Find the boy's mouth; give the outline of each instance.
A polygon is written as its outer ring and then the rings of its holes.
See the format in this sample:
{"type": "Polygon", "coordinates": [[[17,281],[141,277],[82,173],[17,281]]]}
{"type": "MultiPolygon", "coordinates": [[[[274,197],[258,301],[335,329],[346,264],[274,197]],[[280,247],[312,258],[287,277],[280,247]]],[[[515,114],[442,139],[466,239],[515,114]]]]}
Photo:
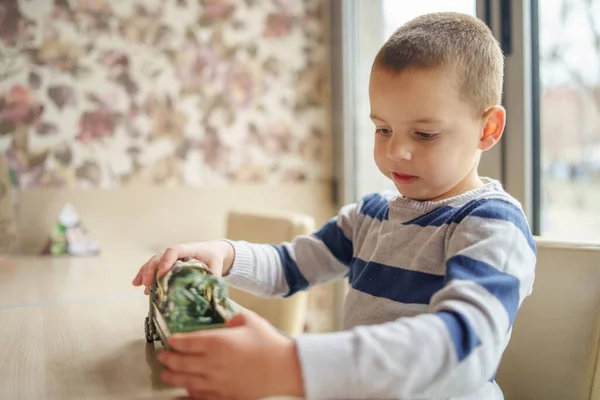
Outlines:
{"type": "Polygon", "coordinates": [[[418,179],[418,177],[401,173],[395,172],[392,171],[392,177],[395,182],[399,184],[403,184],[404,185],[412,183],[418,179]]]}

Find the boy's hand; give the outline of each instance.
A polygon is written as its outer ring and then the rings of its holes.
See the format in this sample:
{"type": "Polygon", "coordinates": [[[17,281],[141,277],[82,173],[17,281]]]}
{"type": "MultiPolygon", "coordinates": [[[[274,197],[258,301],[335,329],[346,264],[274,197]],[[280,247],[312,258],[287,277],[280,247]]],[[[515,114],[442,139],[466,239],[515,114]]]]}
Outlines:
{"type": "Polygon", "coordinates": [[[162,376],[164,381],[174,386],[186,388],[193,398],[257,399],[278,395],[304,396],[304,390],[300,365],[294,341],[280,334],[266,321],[251,311],[242,310],[228,324],[228,328],[173,335],[168,342],[176,352],[163,351],[158,355],[159,361],[167,367],[162,376]]]}
{"type": "Polygon", "coordinates": [[[209,267],[213,274],[219,277],[227,274],[233,263],[234,257],[234,250],[231,244],[223,240],[182,244],[168,249],[163,253],[153,256],[142,266],[132,282],[134,286],[144,285],[145,289],[144,293],[147,295],[158,271],[158,277],[164,276],[173,266],[178,259],[188,257],[194,258],[205,263],[209,267]]]}

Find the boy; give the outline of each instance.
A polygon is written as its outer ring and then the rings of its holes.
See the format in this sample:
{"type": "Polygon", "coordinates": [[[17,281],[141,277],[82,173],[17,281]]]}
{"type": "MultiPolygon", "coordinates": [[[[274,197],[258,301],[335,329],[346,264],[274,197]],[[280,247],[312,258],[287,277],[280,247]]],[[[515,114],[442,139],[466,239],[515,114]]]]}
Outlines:
{"type": "Polygon", "coordinates": [[[246,312],[232,321],[233,329],[178,336],[171,343],[180,353],[161,354],[160,359],[168,368],[163,379],[172,384],[186,387],[193,396],[257,398],[280,394],[304,396],[310,398],[503,399],[502,392],[493,379],[522,301],[532,292],[537,250],[520,204],[502,189],[499,183],[477,175],[480,154],[497,144],[505,127],[505,111],[500,105],[503,76],[503,54],[487,26],[474,17],[453,13],[436,13],[418,17],[399,28],[381,48],[373,64],[369,91],[372,119],[375,125],[374,159],[382,174],[393,180],[399,193],[370,194],[357,203],[346,206],[314,235],[297,237],[293,242],[275,246],[223,241],[180,245],[145,263],[133,283],[149,287],[156,271],[163,275],[178,257],[193,256],[201,259],[235,286],[263,296],[285,296],[319,283],[348,275],[351,286],[345,304],[343,332],[301,335],[292,340],[282,337],[257,316],[246,312]]]}

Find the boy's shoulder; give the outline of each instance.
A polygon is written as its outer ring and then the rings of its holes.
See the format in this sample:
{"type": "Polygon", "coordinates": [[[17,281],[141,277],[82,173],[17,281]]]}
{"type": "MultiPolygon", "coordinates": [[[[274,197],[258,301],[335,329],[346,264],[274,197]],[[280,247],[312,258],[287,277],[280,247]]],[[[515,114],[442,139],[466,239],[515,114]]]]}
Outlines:
{"type": "Polygon", "coordinates": [[[516,219],[526,221],[526,217],[521,203],[513,196],[505,191],[501,183],[497,181],[487,180],[485,186],[479,190],[474,191],[472,195],[465,198],[456,205],[457,214],[454,216],[459,220],[468,215],[478,215],[476,216],[504,219],[516,219]]]}
{"type": "Polygon", "coordinates": [[[401,195],[397,191],[389,190],[385,191],[369,193],[361,197],[355,205],[358,213],[378,219],[387,219],[388,217],[389,202],[401,195]]]}
{"type": "Polygon", "coordinates": [[[508,232],[507,229],[515,228],[523,234],[532,249],[535,251],[535,245],[532,232],[529,225],[526,215],[520,202],[502,188],[501,184],[495,182],[489,190],[484,190],[479,194],[469,201],[465,202],[460,208],[458,208],[452,217],[452,222],[457,225],[467,224],[464,229],[476,231],[490,235],[495,231],[508,232]]]}

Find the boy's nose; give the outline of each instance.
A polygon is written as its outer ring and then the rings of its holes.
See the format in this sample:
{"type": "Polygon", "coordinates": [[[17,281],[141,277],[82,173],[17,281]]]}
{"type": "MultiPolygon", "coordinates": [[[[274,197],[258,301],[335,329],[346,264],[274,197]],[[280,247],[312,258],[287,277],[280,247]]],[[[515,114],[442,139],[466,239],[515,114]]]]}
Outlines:
{"type": "Polygon", "coordinates": [[[398,137],[394,135],[389,142],[387,156],[390,160],[395,161],[401,160],[406,161],[410,161],[412,158],[412,150],[409,143],[398,137]]]}

